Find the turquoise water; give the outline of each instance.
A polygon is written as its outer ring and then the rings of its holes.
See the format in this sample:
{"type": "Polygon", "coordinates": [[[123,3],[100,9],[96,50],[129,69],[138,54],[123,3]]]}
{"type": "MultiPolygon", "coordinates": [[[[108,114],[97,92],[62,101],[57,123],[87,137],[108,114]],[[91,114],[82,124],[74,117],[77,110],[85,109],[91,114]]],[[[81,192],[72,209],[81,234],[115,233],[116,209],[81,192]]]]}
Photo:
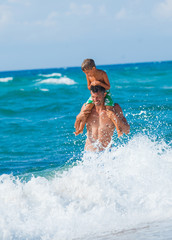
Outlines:
{"type": "Polygon", "coordinates": [[[119,103],[130,125],[130,134],[119,139],[115,131],[113,138],[113,147],[111,153],[107,152],[102,155],[85,155],[83,151],[86,138],[86,129],[84,134],[76,137],[73,133],[75,118],[79,112],[82,105],[88,98],[90,94],[87,88],[86,79],[80,67],[72,68],[44,69],[7,72],[0,72],[0,163],[0,208],[1,216],[0,239],[41,239],[70,239],[104,231],[118,230],[131,227],[141,223],[172,218],[172,192],[171,188],[172,178],[172,156],[171,152],[172,122],[172,62],[158,62],[152,63],[98,66],[107,72],[111,85],[111,91],[114,102],[119,103]],[[119,224],[116,223],[115,218],[119,218],[119,224]],[[123,200],[128,198],[128,204],[123,200]],[[168,216],[163,214],[168,210],[168,216]],[[123,225],[125,215],[126,225],[123,225]],[[31,226],[26,230],[25,225],[31,226]],[[81,228],[76,227],[79,223],[81,228]]]}

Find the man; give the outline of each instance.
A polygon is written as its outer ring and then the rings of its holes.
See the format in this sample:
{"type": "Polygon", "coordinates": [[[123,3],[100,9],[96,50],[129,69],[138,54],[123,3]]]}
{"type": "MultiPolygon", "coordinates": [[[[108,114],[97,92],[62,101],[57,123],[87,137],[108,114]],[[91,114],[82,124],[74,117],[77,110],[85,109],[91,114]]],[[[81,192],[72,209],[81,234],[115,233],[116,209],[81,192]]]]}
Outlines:
{"type": "MultiPolygon", "coordinates": [[[[108,146],[111,141],[115,128],[117,129],[118,137],[119,137],[124,134],[122,133],[128,134],[130,130],[130,127],[126,119],[123,114],[121,107],[117,104],[114,105],[113,110],[113,111],[108,110],[107,111],[104,103],[104,99],[106,95],[105,89],[103,87],[99,86],[91,86],[91,94],[93,102],[95,106],[92,109],[86,120],[87,134],[87,138],[85,146],[85,150],[88,151],[101,151],[108,147],[108,146]]],[[[80,116],[77,116],[75,126],[79,124],[79,119],[81,119],[80,116]]],[[[81,114],[84,109],[83,105],[81,112],[81,114]]]]}

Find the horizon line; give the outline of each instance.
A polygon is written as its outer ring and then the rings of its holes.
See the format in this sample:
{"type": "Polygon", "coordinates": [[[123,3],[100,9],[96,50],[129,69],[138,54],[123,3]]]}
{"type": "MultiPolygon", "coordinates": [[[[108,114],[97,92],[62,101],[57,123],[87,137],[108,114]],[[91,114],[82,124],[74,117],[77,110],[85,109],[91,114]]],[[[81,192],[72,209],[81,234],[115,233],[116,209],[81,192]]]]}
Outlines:
{"type": "MultiPolygon", "coordinates": [[[[40,68],[33,68],[13,70],[0,70],[0,73],[10,72],[25,71],[44,70],[59,69],[77,68],[80,68],[80,66],[67,66],[63,67],[56,67],[40,68]]],[[[158,60],[154,61],[138,62],[133,62],[121,63],[105,64],[99,64],[95,66],[103,66],[118,65],[131,65],[138,64],[153,63],[159,63],[172,62],[172,60],[158,60]]]]}

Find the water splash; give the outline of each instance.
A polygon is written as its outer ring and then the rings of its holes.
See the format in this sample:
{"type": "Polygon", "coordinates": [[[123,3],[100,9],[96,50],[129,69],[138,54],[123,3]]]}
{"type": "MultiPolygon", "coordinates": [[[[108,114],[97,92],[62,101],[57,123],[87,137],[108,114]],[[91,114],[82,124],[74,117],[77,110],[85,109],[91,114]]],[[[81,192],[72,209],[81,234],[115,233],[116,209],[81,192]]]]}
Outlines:
{"type": "Polygon", "coordinates": [[[91,234],[98,234],[103,232],[116,231],[133,227],[137,228],[138,225],[153,221],[157,221],[172,218],[172,191],[171,187],[172,183],[172,149],[164,142],[159,143],[143,135],[135,136],[125,144],[99,154],[91,153],[84,153],[83,157],[74,164],[63,170],[57,171],[53,177],[33,177],[27,183],[8,175],[2,175],[0,178],[0,209],[1,213],[0,224],[0,239],[6,239],[71,239],[91,234]]]}

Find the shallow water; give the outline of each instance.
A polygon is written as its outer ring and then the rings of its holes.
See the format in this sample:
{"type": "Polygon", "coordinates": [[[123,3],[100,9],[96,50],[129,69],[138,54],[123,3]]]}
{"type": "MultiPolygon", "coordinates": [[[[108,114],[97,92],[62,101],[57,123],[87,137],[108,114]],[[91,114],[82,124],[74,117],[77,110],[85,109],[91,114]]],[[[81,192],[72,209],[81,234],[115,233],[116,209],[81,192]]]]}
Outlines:
{"type": "Polygon", "coordinates": [[[83,153],[86,134],[75,137],[73,133],[75,117],[79,112],[82,105],[89,96],[85,77],[80,68],[29,70],[25,71],[5,72],[0,72],[0,125],[1,129],[0,158],[0,239],[6,240],[11,239],[92,239],[159,239],[170,239],[172,226],[172,160],[171,135],[172,99],[171,94],[172,62],[164,62],[160,63],[152,63],[102,66],[98,67],[107,72],[111,85],[111,91],[114,101],[120,104],[131,127],[131,133],[118,139],[115,131],[112,142],[112,149],[99,154],[83,153]]]}

